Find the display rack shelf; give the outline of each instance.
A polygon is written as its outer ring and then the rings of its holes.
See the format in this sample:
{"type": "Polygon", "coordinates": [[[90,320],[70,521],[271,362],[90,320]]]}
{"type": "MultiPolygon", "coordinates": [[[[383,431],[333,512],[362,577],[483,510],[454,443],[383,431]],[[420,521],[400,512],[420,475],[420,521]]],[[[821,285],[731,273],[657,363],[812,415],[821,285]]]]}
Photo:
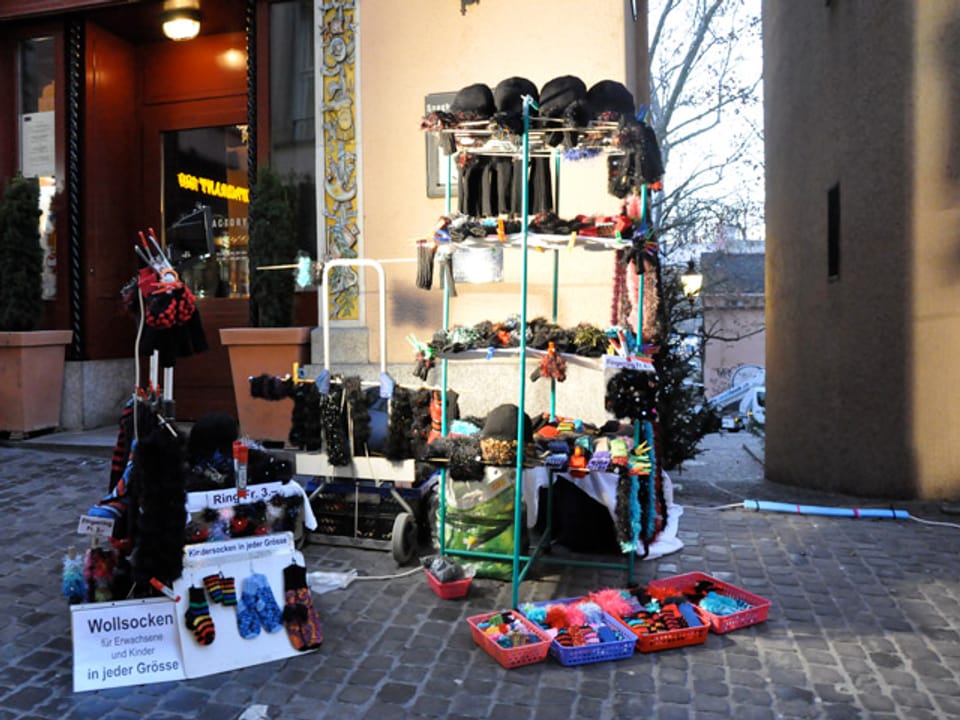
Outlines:
{"type": "MultiPolygon", "coordinates": [[[[464,245],[481,245],[496,241],[522,251],[519,348],[497,350],[495,354],[516,355],[519,368],[517,447],[524,448],[524,428],[526,372],[526,357],[540,352],[526,346],[528,268],[530,249],[554,250],[553,319],[555,323],[557,314],[559,250],[573,246],[594,250],[608,250],[628,247],[632,244],[616,237],[532,234],[529,225],[529,187],[521,182],[521,233],[502,237],[471,238],[464,241],[464,245]]],[[[519,156],[525,174],[532,156],[553,156],[559,169],[559,152],[545,143],[546,134],[575,129],[586,147],[601,153],[623,153],[615,143],[616,123],[611,123],[585,128],[568,128],[557,124],[536,128],[531,127],[530,108],[536,104],[527,95],[523,101],[523,134],[505,140],[499,136],[499,130],[486,122],[472,123],[456,128],[433,128],[434,133],[453,133],[459,151],[482,154],[519,156]]],[[[524,456],[518,451],[515,469],[515,487],[512,555],[446,547],[446,494],[447,472],[440,470],[439,532],[440,554],[471,558],[506,561],[511,562],[512,607],[518,607],[520,584],[534,564],[539,562],[621,569],[627,573],[627,584],[633,581],[635,554],[631,551],[622,563],[546,557],[545,553],[551,542],[552,518],[548,515],[546,529],[535,548],[528,554],[521,553],[521,523],[526,521],[522,514],[524,456]]],[[[442,407],[446,410],[448,362],[456,357],[488,357],[488,350],[441,355],[442,407]]],[[[443,278],[443,329],[449,328],[450,287],[443,278]]],[[[446,207],[448,216],[451,211],[451,189],[453,154],[448,157],[446,207]]],[[[565,354],[564,359],[591,360],[594,367],[603,368],[603,359],[585,358],[565,354]]],[[[548,508],[552,503],[553,473],[548,486],[548,508]]],[[[444,412],[441,433],[447,434],[447,418],[444,412]]],[[[642,195],[645,214],[647,191],[644,186],[642,195]]],[[[556,416],[554,403],[551,399],[551,418],[556,416]]],[[[551,380],[551,398],[555,392],[555,381],[551,380]]],[[[643,312],[638,312],[638,323],[642,324],[643,312]]],[[[642,326],[636,336],[642,342],[642,326]]],[[[638,298],[643,299],[642,281],[638,298]]],[[[642,369],[647,369],[647,362],[641,362],[642,369]]]]}

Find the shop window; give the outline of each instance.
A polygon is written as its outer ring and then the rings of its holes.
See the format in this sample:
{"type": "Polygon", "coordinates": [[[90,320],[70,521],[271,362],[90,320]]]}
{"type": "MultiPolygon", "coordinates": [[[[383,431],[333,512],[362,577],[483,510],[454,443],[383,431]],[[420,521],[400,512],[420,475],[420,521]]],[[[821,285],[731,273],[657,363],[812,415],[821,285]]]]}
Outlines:
{"type": "Polygon", "coordinates": [[[287,0],[270,4],[270,164],[291,188],[296,207],[299,249],[312,258],[316,258],[316,159],[314,71],[313,0],[287,0]]]}
{"type": "Polygon", "coordinates": [[[249,295],[248,231],[249,194],[246,126],[230,125],[162,132],[164,241],[188,285],[197,297],[220,297],[243,298],[249,295]]]}
{"type": "Polygon", "coordinates": [[[55,165],[56,161],[55,123],[56,115],[55,88],[55,41],[51,36],[20,41],[18,50],[19,76],[20,173],[26,177],[38,177],[40,193],[40,208],[39,231],[45,259],[42,280],[42,294],[44,299],[56,299],[56,218],[54,198],[56,191],[55,165]]]}

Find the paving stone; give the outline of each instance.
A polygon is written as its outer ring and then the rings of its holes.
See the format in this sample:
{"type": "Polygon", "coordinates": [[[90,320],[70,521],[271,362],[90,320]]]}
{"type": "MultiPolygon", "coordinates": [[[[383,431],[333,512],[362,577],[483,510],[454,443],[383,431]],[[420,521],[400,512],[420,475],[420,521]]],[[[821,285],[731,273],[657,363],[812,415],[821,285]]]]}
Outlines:
{"type": "Polygon", "coordinates": [[[513,705],[501,703],[497,703],[491,707],[490,717],[495,718],[502,718],[502,720],[529,720],[531,716],[531,712],[530,708],[524,707],[518,707],[513,705]]]}
{"type": "MultiPolygon", "coordinates": [[[[436,598],[419,574],[376,583],[355,583],[346,589],[314,596],[325,620],[325,645],[316,653],[189,681],[74,694],[71,687],[72,656],[67,605],[54,593],[65,548],[76,541],[76,519],[103,491],[110,461],[90,462],[75,455],[0,446],[0,501],[19,508],[9,529],[15,545],[0,562],[0,602],[8,609],[0,619],[0,720],[71,718],[110,720],[149,716],[153,720],[198,716],[235,720],[247,706],[268,699],[271,719],[332,718],[570,718],[772,718],[926,718],[960,716],[960,597],[941,572],[960,553],[960,539],[954,531],[907,523],[897,528],[898,556],[889,555],[889,525],[732,510],[722,513],[688,510],[679,521],[685,550],[653,562],[639,562],[636,575],[640,583],[679,572],[704,571],[772,600],[768,622],[724,635],[710,635],[705,645],[636,655],[614,662],[564,668],[551,659],[534,666],[506,670],[473,643],[466,617],[510,605],[510,584],[478,577],[467,600],[454,603],[436,598]],[[58,486],[58,508],[51,513],[43,491],[53,480],[58,486]],[[28,519],[41,513],[50,520],[41,528],[28,519]]],[[[522,601],[569,597],[622,583],[621,571],[550,565],[521,586],[522,601]]],[[[743,461],[742,439],[728,448],[716,440],[709,439],[713,463],[685,469],[679,502],[691,506],[718,505],[735,457],[743,461]]],[[[389,575],[398,571],[389,553],[311,544],[303,549],[309,567],[354,568],[367,575],[389,575]]],[[[748,494],[737,484],[737,495],[830,505],[841,499],[765,483],[759,465],[748,494]]]]}
{"type": "Polygon", "coordinates": [[[905,688],[893,688],[891,691],[891,697],[899,706],[914,709],[933,709],[933,703],[930,697],[925,693],[905,688]]]}
{"type": "Polygon", "coordinates": [[[382,703],[401,705],[405,704],[413,698],[417,691],[416,685],[386,682],[377,693],[377,700],[382,703]]]}

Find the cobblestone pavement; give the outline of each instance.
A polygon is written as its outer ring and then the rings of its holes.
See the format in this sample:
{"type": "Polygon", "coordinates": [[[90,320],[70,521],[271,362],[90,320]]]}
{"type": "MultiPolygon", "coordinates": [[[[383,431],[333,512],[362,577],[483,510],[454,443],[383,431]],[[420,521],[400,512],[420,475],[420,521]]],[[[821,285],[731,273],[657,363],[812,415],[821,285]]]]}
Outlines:
{"type": "MultiPolygon", "coordinates": [[[[742,433],[708,436],[702,453],[673,476],[677,503],[684,507],[679,534],[685,546],[680,552],[636,565],[638,582],[690,571],[703,571],[773,601],[767,622],[722,635],[711,634],[704,645],[641,654],[615,661],[565,667],[552,660],[506,671],[474,643],[465,618],[510,605],[510,584],[477,578],[466,600],[442,601],[430,590],[422,572],[385,580],[355,581],[345,589],[314,595],[324,621],[325,642],[318,652],[198,679],[73,694],[70,613],[60,588],[62,561],[67,547],[77,542],[77,518],[106,491],[110,456],[28,448],[26,442],[0,446],[0,504],[7,508],[4,557],[0,564],[0,720],[27,718],[191,718],[222,719],[407,718],[558,718],[960,718],[960,527],[891,519],[867,520],[715,508],[753,498],[841,507],[885,505],[772,485],[763,480],[761,439],[742,433]]],[[[540,564],[520,589],[520,601],[568,597],[625,582],[623,571],[540,564]]],[[[354,569],[367,578],[399,573],[389,552],[311,544],[304,548],[308,570],[354,569]]],[[[932,503],[896,503],[914,517],[953,525],[959,520],[932,503]]]]}

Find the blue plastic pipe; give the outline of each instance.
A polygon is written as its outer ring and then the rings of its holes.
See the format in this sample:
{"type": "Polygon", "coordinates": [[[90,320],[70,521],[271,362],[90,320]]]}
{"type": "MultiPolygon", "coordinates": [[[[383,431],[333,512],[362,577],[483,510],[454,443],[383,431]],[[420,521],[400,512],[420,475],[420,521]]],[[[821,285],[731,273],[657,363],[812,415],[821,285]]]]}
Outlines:
{"type": "Polygon", "coordinates": [[[777,512],[796,514],[862,518],[909,519],[909,513],[904,510],[875,508],[840,508],[786,503],[754,500],[743,500],[743,508],[759,511],[763,510],[777,512]]]}

